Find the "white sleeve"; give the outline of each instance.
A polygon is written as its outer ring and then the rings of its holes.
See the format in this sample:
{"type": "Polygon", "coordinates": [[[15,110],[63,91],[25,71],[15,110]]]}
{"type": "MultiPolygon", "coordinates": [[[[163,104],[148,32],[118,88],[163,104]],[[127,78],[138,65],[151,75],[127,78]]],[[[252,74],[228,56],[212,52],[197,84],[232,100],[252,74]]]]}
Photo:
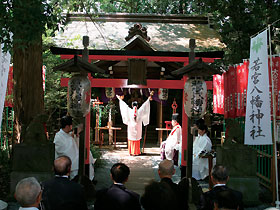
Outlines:
{"type": "Polygon", "coordinates": [[[128,125],[129,119],[129,112],[130,108],[128,106],[123,100],[119,100],[120,111],[121,113],[122,119],[124,124],[128,125]]]}
{"type": "Polygon", "coordinates": [[[150,102],[149,97],[142,105],[138,111],[137,117],[138,115],[138,117],[141,116],[141,118],[145,127],[147,125],[149,124],[150,114],[150,102]]]}
{"type": "Polygon", "coordinates": [[[55,158],[60,157],[58,156],[64,155],[65,146],[61,138],[62,138],[60,134],[58,132],[55,136],[54,140],[55,148],[55,158]]]}
{"type": "Polygon", "coordinates": [[[180,150],[182,145],[182,130],[180,126],[179,128],[176,135],[177,139],[177,143],[175,148],[176,150],[180,150]]]}

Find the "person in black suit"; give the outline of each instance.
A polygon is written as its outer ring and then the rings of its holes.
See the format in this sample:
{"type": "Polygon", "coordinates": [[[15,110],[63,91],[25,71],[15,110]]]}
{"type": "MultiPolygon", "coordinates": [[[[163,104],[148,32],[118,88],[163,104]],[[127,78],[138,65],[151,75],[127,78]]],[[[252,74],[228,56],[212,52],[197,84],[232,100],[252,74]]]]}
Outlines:
{"type": "Polygon", "coordinates": [[[43,182],[43,198],[42,202],[46,210],[87,210],[87,204],[85,198],[84,190],[82,186],[74,181],[70,181],[69,178],[71,170],[71,159],[67,156],[61,156],[54,160],[54,167],[55,177],[47,181],[43,182]]]}
{"type": "Polygon", "coordinates": [[[130,173],[129,167],[122,163],[117,163],[112,166],[110,173],[111,171],[111,178],[113,182],[113,184],[107,189],[103,189],[97,192],[95,206],[94,204],[94,209],[97,210],[141,210],[140,200],[140,196],[136,193],[127,189],[124,185],[127,181],[130,173]]]}
{"type": "Polygon", "coordinates": [[[214,201],[217,200],[217,194],[224,191],[229,191],[232,196],[232,200],[236,200],[238,207],[239,210],[243,210],[242,193],[238,191],[231,189],[225,185],[229,179],[229,176],[226,167],[225,167],[221,165],[215,165],[213,168],[210,179],[211,178],[214,185],[213,189],[203,194],[202,199],[202,204],[201,202],[202,208],[204,210],[212,210],[214,207],[214,201]]]}
{"type": "Polygon", "coordinates": [[[176,201],[173,204],[174,209],[187,209],[185,208],[183,206],[183,202],[184,198],[182,197],[182,193],[181,193],[177,184],[172,181],[172,177],[175,173],[174,163],[172,160],[168,160],[166,159],[162,161],[161,161],[158,168],[158,173],[161,180],[160,182],[162,183],[166,183],[170,188],[176,197],[176,201]]]}
{"type": "Polygon", "coordinates": [[[163,182],[169,185],[172,190],[175,194],[177,196],[179,196],[180,195],[178,187],[178,185],[172,181],[172,177],[175,173],[175,171],[174,164],[172,160],[164,159],[166,160],[161,161],[158,168],[158,174],[161,180],[160,182],[163,182]]]}
{"type": "Polygon", "coordinates": [[[224,209],[231,210],[239,210],[239,206],[238,201],[236,198],[236,197],[232,191],[233,190],[225,190],[218,192],[214,201],[214,210],[219,210],[221,209],[226,210],[224,209]]]}
{"type": "Polygon", "coordinates": [[[178,202],[177,198],[175,194],[172,190],[168,183],[164,182],[160,182],[152,181],[146,186],[145,185],[145,189],[144,193],[141,198],[141,203],[144,209],[147,210],[164,210],[179,209],[177,205],[176,205],[178,202]]]}

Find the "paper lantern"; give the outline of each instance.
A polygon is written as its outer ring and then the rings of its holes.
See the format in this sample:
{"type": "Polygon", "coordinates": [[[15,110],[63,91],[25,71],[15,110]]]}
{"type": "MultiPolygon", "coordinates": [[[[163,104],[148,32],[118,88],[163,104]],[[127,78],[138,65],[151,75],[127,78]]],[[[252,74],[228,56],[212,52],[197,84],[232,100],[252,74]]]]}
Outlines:
{"type": "Polygon", "coordinates": [[[69,80],[68,85],[68,90],[67,105],[68,111],[72,117],[84,117],[89,113],[90,109],[90,93],[91,85],[90,81],[87,77],[87,76],[82,75],[78,74],[80,75],[75,75],[69,80]]]}
{"type": "Polygon", "coordinates": [[[205,114],[207,105],[207,88],[206,83],[204,80],[200,79],[190,79],[185,83],[184,88],[184,110],[188,117],[193,117],[200,118],[205,114]]]}
{"type": "Polygon", "coordinates": [[[158,96],[160,100],[167,100],[168,98],[168,89],[159,88],[158,91],[158,96]]]}
{"type": "Polygon", "coordinates": [[[114,98],[115,94],[115,88],[109,87],[110,88],[105,88],[105,93],[107,98],[111,99],[114,98]]]}

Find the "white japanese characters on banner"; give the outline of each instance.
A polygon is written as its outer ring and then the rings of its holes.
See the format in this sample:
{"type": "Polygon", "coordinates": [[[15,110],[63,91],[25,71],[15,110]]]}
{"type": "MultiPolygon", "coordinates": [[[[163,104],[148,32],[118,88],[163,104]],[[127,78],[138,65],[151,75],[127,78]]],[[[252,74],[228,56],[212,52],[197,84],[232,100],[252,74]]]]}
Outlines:
{"type": "Polygon", "coordinates": [[[250,145],[263,145],[272,144],[271,127],[271,109],[269,97],[269,87],[268,64],[267,37],[267,30],[266,30],[255,37],[251,39],[250,50],[250,59],[248,81],[248,86],[246,111],[245,132],[245,144],[250,145]]]}
{"type": "Polygon", "coordinates": [[[2,52],[3,44],[1,44],[0,55],[0,128],[1,130],[2,118],[3,111],[4,105],[6,92],[7,86],[8,76],[9,72],[10,60],[11,56],[9,52],[6,53],[2,52]]]}

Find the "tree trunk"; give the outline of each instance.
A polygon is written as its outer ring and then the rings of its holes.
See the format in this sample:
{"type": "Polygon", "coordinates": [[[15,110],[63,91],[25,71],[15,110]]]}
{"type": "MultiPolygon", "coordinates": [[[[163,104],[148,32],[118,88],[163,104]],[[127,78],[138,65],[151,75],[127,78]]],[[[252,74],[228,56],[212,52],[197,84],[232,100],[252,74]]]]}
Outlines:
{"type": "Polygon", "coordinates": [[[15,120],[18,126],[22,126],[22,132],[24,132],[26,127],[36,115],[42,113],[44,109],[43,92],[42,69],[42,42],[41,40],[34,44],[29,44],[27,48],[23,49],[18,48],[14,47],[13,63],[14,61],[14,81],[15,85],[14,87],[15,107],[14,105],[15,113],[15,120]]]}
{"type": "MultiPolygon", "coordinates": [[[[15,126],[16,126],[15,131],[20,132],[20,141],[23,141],[25,129],[34,117],[38,114],[42,113],[44,108],[43,94],[42,67],[42,35],[43,25],[42,21],[44,16],[41,10],[42,1],[38,0],[16,0],[14,1],[13,36],[13,42],[14,84],[14,94],[15,126]]],[[[15,133],[15,137],[19,137],[19,133],[15,133]]],[[[19,138],[15,140],[19,143],[19,138]]]]}

